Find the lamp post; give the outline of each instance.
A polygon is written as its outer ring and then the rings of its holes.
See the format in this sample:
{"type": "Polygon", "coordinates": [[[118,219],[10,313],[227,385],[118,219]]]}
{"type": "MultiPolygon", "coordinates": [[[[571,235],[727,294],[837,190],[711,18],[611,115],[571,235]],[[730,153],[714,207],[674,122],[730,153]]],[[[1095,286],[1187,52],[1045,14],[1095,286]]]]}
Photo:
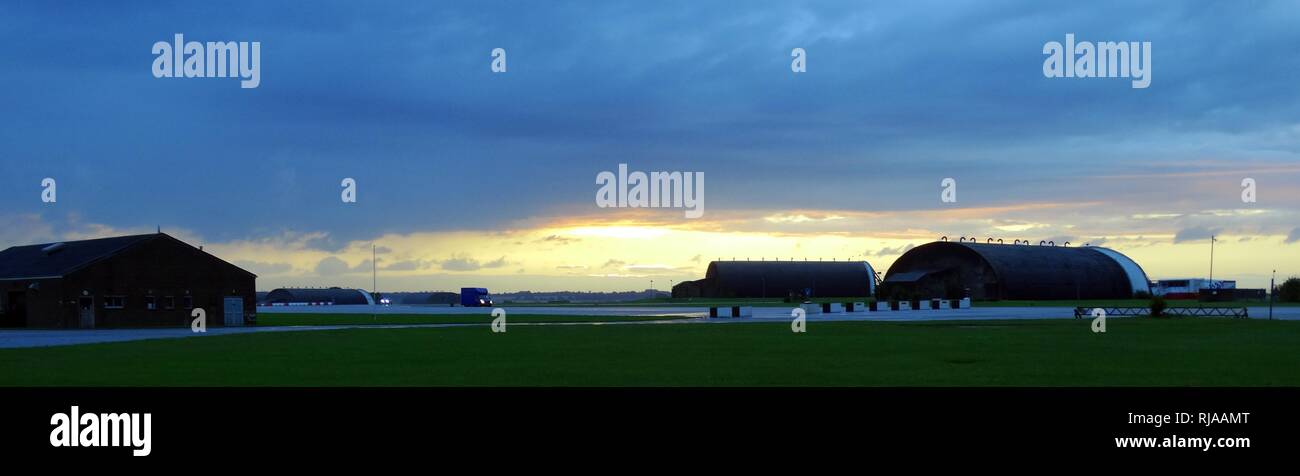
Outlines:
{"type": "MultiPolygon", "coordinates": [[[[372,300],[378,299],[377,286],[377,263],[376,259],[377,255],[377,251],[376,245],[372,242],[372,300]]],[[[378,320],[377,318],[374,307],[372,305],[372,321],[378,320]]],[[[379,302],[375,302],[376,307],[379,302]]]]}
{"type": "Polygon", "coordinates": [[[1210,286],[1212,287],[1214,286],[1213,279],[1213,274],[1214,252],[1214,246],[1216,239],[1212,234],[1211,241],[1211,250],[1210,263],[1209,276],[1210,286]]]}
{"type": "Polygon", "coordinates": [[[1276,271],[1274,268],[1270,282],[1269,295],[1269,320],[1271,321],[1273,318],[1273,314],[1274,298],[1276,289],[1275,280],[1276,275],[1276,271]]]}

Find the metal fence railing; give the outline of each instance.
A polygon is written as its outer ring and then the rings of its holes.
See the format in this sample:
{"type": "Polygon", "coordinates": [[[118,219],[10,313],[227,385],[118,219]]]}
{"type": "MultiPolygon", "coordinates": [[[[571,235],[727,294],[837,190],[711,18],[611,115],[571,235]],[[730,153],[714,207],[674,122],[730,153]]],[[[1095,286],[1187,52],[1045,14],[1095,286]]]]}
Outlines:
{"type": "MultiPolygon", "coordinates": [[[[1248,318],[1248,312],[1246,307],[1172,307],[1163,309],[1162,314],[1168,316],[1195,317],[1215,317],[1248,318]]],[[[1105,312],[1107,317],[1126,317],[1151,316],[1151,308],[1143,307],[1076,307],[1074,311],[1074,318],[1090,317],[1094,309],[1100,308],[1105,312]]]]}

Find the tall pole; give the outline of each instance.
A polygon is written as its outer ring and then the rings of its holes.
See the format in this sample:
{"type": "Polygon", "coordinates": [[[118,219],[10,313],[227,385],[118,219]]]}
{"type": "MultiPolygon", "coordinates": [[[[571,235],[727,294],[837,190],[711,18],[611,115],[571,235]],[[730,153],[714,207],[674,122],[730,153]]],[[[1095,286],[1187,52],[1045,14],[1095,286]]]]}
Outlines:
{"type": "MultiPolygon", "coordinates": [[[[376,245],[372,242],[372,299],[378,299],[377,286],[377,276],[376,245]]],[[[372,321],[377,319],[375,314],[374,307],[372,307],[372,321]]],[[[374,305],[378,305],[377,301],[374,305]]]]}
{"type": "Polygon", "coordinates": [[[1213,274],[1214,252],[1214,244],[1216,240],[1212,234],[1211,243],[1211,248],[1210,265],[1209,276],[1210,286],[1212,287],[1214,286],[1213,279],[1213,274]]]}
{"type": "Polygon", "coordinates": [[[1270,282],[1269,295],[1269,320],[1271,321],[1273,318],[1273,309],[1274,297],[1276,289],[1275,281],[1276,271],[1274,268],[1270,282]]]}

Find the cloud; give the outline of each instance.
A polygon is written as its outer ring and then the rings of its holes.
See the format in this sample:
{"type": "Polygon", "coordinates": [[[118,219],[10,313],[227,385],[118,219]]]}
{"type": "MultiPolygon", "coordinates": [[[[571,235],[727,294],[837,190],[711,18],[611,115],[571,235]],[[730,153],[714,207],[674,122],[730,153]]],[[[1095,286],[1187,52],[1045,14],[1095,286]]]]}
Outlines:
{"type": "Polygon", "coordinates": [[[463,256],[458,256],[442,261],[440,265],[442,269],[452,271],[471,271],[481,269],[481,265],[477,260],[463,256]]]}
{"type": "Polygon", "coordinates": [[[350,268],[346,262],[336,257],[331,256],[322,259],[318,262],[315,268],[316,274],[320,276],[330,276],[349,273],[350,268]]]}
{"type": "Polygon", "coordinates": [[[1291,230],[1288,235],[1284,242],[1289,244],[1294,243],[1300,240],[1300,226],[1291,230]]]}
{"type": "Polygon", "coordinates": [[[328,277],[361,272],[368,272],[372,270],[372,261],[368,259],[363,260],[355,266],[349,266],[346,261],[334,256],[328,256],[319,260],[314,269],[315,273],[319,276],[328,277]]]}
{"type": "Polygon", "coordinates": [[[795,213],[793,214],[776,214],[765,217],[763,220],[774,223],[795,223],[822,222],[840,220],[844,219],[844,216],[834,215],[823,215],[815,214],[795,213]]]}
{"type": "Polygon", "coordinates": [[[504,256],[494,260],[486,262],[480,262],[479,260],[460,254],[458,254],[440,263],[442,269],[452,271],[473,271],[483,269],[489,269],[500,268],[508,264],[504,256]]]}
{"type": "Polygon", "coordinates": [[[55,241],[54,231],[52,226],[47,223],[37,214],[1,214],[0,219],[0,250],[12,246],[18,246],[55,241]]]}
{"type": "Polygon", "coordinates": [[[1182,243],[1186,242],[1208,240],[1213,236],[1221,233],[1222,230],[1218,228],[1198,227],[1192,227],[1179,230],[1176,234],[1173,240],[1174,243],[1182,243]]]}
{"type": "Polygon", "coordinates": [[[687,268],[677,267],[665,264],[631,264],[621,268],[622,271],[626,271],[629,276],[670,276],[679,275],[688,270],[687,268]]]}
{"type": "Polygon", "coordinates": [[[908,244],[904,246],[890,247],[884,247],[873,253],[869,252],[866,254],[873,256],[880,257],[896,255],[900,255],[914,248],[916,246],[912,244],[908,244]]]}
{"type": "Polygon", "coordinates": [[[604,263],[601,267],[602,269],[615,268],[621,267],[627,264],[623,260],[611,259],[604,263]]]}
{"type": "Polygon", "coordinates": [[[537,240],[535,242],[544,243],[550,243],[563,245],[581,241],[580,238],[567,237],[553,234],[537,240]]]}
{"type": "Polygon", "coordinates": [[[274,262],[266,262],[243,260],[234,260],[232,263],[253,273],[262,276],[286,273],[293,269],[292,265],[288,263],[274,262]]]}
{"type": "MultiPolygon", "coordinates": [[[[48,120],[0,119],[0,143],[8,144],[7,157],[39,157],[74,136],[64,159],[6,161],[5,177],[26,177],[58,170],[60,190],[87,215],[127,230],[171,222],[223,243],[280,226],[329,231],[311,247],[332,252],[378,228],[398,233],[461,229],[493,229],[564,207],[591,206],[592,171],[608,168],[614,152],[658,170],[696,164],[709,175],[710,216],[729,207],[789,207],[766,223],[791,227],[839,225],[847,215],[800,211],[805,207],[888,210],[935,201],[934,177],[939,171],[961,178],[961,199],[1020,202],[1050,195],[1069,201],[1119,195],[1116,203],[1169,203],[1174,218],[1184,211],[1175,201],[1216,195],[1179,177],[1133,183],[1101,176],[1143,160],[1135,174],[1218,171],[1294,165],[1300,135],[1294,125],[1298,97],[1269,93],[1287,90],[1297,63],[1290,49],[1300,38],[1283,3],[1209,9],[1102,0],[1096,9],[1063,10],[1050,16],[1034,6],[973,2],[822,2],[804,5],[737,6],[723,2],[660,2],[645,8],[556,8],[535,3],[494,9],[473,5],[372,9],[359,4],[325,3],[304,14],[290,6],[234,1],[267,12],[257,29],[269,37],[294,38],[307,29],[323,41],[279,41],[277,86],[264,84],[256,104],[174,88],[159,93],[156,79],[121,74],[141,44],[162,39],[184,7],[160,8],[157,15],[26,2],[5,10],[9,26],[1,39],[30,46],[3,65],[21,66],[43,81],[6,105],[48,120]],[[1041,76],[1041,44],[1077,30],[1082,41],[1141,39],[1200,53],[1194,61],[1168,61],[1139,101],[1123,80],[1047,80],[1041,76]],[[488,73],[473,49],[455,48],[429,62],[428,44],[475,44],[489,38],[503,44],[548,46],[527,52],[532,76],[513,85],[518,97],[549,97],[524,113],[505,116],[495,113],[518,99],[483,84],[488,73]],[[132,143],[130,131],[155,125],[159,104],[206,113],[157,131],[191,143],[190,167],[176,171],[164,144],[132,143]],[[450,180],[429,188],[427,178],[449,166],[445,160],[410,160],[407,151],[433,148],[482,170],[512,170],[491,176],[493,188],[508,191],[510,200],[484,200],[481,180],[450,180]],[[358,204],[326,206],[339,180],[331,175],[357,160],[369,161],[358,204]],[[790,43],[809,48],[816,85],[793,95],[786,92],[790,43]],[[332,56],[365,57],[368,67],[394,75],[333,75],[332,56]],[[870,63],[815,60],[848,57],[864,51],[912,52],[874,56],[870,63]],[[90,37],[97,40],[94,61],[66,54],[90,37]],[[938,63],[963,75],[904,75],[938,63]],[[599,72],[599,83],[538,81],[599,72]],[[574,55],[593,43],[621,55],[574,55]],[[159,197],[224,197],[214,200],[169,203],[159,197]],[[1227,48],[1214,36],[1188,33],[1213,30],[1236,40],[1227,48]],[[371,140],[355,141],[355,130],[379,131],[371,140]],[[130,188],[103,186],[134,180],[153,185],[130,188]],[[420,134],[407,134],[409,126],[441,124],[420,134]],[[263,166],[269,174],[250,177],[237,172],[263,166]],[[233,128],[236,119],[252,117],[256,122],[233,128]],[[974,50],[948,47],[955,44],[987,45],[974,50]],[[352,28],[353,24],[386,25],[383,29],[352,28]],[[85,114],[60,114],[81,104],[85,114]],[[792,151],[805,160],[790,168],[792,151]],[[1110,19],[1144,18],[1140,25],[1110,19]],[[922,15],[941,5],[945,15],[922,15]],[[129,155],[132,167],[116,165],[129,155]]],[[[205,25],[215,31],[238,30],[244,21],[237,7],[204,15],[205,25]]],[[[1098,207],[1098,216],[1128,217],[1143,211],[1098,207]]],[[[1280,200],[1294,191],[1265,189],[1260,199],[1280,200]]],[[[39,203],[12,205],[17,212],[40,213],[39,203]]],[[[562,246],[576,239],[554,235],[547,242],[562,246]]]]}
{"type": "Polygon", "coordinates": [[[411,271],[425,268],[427,264],[424,260],[416,259],[408,260],[399,261],[383,266],[382,269],[392,271],[411,271]]]}

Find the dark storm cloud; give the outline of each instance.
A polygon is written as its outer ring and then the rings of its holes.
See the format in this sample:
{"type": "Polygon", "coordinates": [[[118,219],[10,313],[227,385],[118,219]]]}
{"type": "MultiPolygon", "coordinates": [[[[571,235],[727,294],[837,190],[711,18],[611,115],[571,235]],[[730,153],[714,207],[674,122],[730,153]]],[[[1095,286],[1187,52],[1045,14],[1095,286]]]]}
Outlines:
{"type": "MultiPolygon", "coordinates": [[[[1194,170],[1188,160],[1218,157],[1246,165],[1262,160],[1295,162],[1300,140],[1295,132],[1300,10],[1285,2],[845,2],[436,2],[188,3],[184,5],[15,2],[0,6],[0,36],[10,48],[0,58],[0,96],[8,111],[0,126],[0,213],[40,213],[34,186],[46,175],[60,179],[61,206],[98,221],[130,226],[170,223],[221,241],[281,229],[329,231],[323,250],[381,233],[496,226],[570,206],[591,206],[594,174],[627,161],[633,169],[705,171],[712,208],[901,209],[933,204],[939,177],[960,177],[966,204],[1085,200],[1106,186],[1078,178],[1111,174],[1136,164],[1194,170]],[[1149,90],[1130,89],[1126,80],[1044,79],[1042,43],[1062,40],[1067,32],[1094,41],[1152,41],[1154,77],[1149,90]],[[262,41],[262,85],[245,91],[228,79],[154,79],[149,46],[176,33],[197,41],[262,41]],[[809,72],[796,76],[789,71],[790,49],[807,49],[809,72]],[[507,48],[509,73],[491,75],[489,51],[507,48]],[[357,178],[358,204],[341,204],[339,180],[357,178]]],[[[1158,195],[1180,193],[1187,188],[1159,181],[1144,186],[1158,195]]],[[[453,260],[442,267],[473,268],[453,260]]]]}
{"type": "Polygon", "coordinates": [[[1179,230],[1174,237],[1174,243],[1180,243],[1192,241],[1210,240],[1215,235],[1219,234],[1222,230],[1203,227],[1193,227],[1179,230]]]}

